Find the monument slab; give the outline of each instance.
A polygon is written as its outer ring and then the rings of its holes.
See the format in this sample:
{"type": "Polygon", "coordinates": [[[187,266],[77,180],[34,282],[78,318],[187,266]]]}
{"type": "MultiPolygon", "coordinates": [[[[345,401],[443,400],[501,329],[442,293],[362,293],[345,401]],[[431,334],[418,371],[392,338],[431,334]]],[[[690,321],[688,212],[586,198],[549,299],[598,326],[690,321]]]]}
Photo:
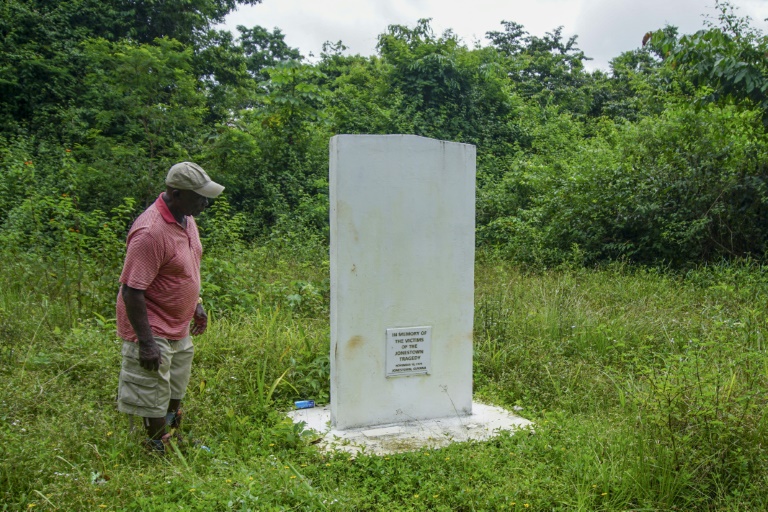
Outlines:
{"type": "Polygon", "coordinates": [[[408,135],[338,135],[330,140],[331,300],[331,424],[337,429],[382,425],[403,421],[470,415],[472,411],[472,335],[474,306],[475,146],[408,135]]]}

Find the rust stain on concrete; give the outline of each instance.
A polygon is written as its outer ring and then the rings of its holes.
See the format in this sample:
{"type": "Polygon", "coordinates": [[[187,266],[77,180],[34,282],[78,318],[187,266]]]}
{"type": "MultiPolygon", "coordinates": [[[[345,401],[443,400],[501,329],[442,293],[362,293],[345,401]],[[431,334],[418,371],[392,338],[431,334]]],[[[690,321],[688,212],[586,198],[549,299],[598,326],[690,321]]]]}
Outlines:
{"type": "Polygon", "coordinates": [[[362,347],[364,343],[364,339],[363,337],[359,335],[354,335],[356,336],[351,337],[347,343],[347,348],[351,350],[354,350],[362,347]]]}

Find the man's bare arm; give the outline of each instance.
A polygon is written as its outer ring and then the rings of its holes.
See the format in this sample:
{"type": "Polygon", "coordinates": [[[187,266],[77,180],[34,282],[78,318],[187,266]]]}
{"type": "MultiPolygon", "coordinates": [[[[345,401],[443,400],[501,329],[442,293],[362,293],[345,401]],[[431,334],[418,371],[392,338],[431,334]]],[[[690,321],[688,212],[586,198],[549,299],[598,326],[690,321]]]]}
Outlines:
{"type": "Polygon", "coordinates": [[[139,345],[139,360],[142,367],[148,370],[157,371],[162,361],[162,355],[160,350],[154,340],[153,334],[148,320],[144,290],[135,289],[123,284],[121,290],[121,295],[124,302],[127,316],[137,336],[139,345]]]}

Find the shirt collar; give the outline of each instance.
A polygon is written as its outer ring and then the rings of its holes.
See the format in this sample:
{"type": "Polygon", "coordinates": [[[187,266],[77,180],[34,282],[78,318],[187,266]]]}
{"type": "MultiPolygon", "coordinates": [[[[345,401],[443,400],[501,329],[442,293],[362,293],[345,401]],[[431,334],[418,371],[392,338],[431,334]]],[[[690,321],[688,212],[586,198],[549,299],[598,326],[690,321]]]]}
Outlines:
{"type": "Polygon", "coordinates": [[[163,198],[163,193],[161,193],[158,198],[155,202],[155,205],[162,217],[167,223],[178,224],[177,220],[174,217],[163,198]]]}

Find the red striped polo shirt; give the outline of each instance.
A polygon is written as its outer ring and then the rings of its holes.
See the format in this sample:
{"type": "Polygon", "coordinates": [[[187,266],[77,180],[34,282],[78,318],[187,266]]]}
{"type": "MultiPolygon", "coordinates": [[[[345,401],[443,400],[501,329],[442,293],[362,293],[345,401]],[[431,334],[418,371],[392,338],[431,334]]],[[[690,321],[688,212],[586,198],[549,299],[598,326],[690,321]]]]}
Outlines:
{"type": "MultiPolygon", "coordinates": [[[[194,314],[200,290],[200,267],[202,248],[197,227],[192,215],[186,217],[186,230],[175,219],[161,196],[135,220],[127,236],[127,250],[120,282],[136,289],[144,290],[149,323],[154,335],[173,340],[181,339],[189,334],[189,326],[194,314]]],[[[116,311],[118,335],[125,340],[138,341],[126,313],[122,295],[118,294],[116,311]]]]}

